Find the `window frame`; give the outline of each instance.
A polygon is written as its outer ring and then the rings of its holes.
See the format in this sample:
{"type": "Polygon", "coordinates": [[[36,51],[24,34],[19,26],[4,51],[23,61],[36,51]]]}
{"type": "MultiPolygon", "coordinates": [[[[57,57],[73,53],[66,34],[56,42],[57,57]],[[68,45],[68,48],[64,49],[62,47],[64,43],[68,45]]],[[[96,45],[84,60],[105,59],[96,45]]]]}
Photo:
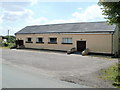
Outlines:
{"type": "Polygon", "coordinates": [[[57,39],[59,38],[55,37],[49,37],[48,45],[49,44],[57,44],[57,39]],[[50,39],[52,38],[56,39],[55,42],[51,42],[50,39]]]}
{"type": "Polygon", "coordinates": [[[44,43],[44,38],[42,37],[37,37],[36,39],[36,43],[44,43]],[[37,40],[40,38],[43,40],[41,41],[37,40]]]}
{"type": "Polygon", "coordinates": [[[73,38],[64,37],[66,38],[62,38],[62,44],[73,44],[72,39],[73,38]],[[71,42],[69,42],[69,39],[71,39],[71,42]],[[66,42],[64,42],[65,40],[63,39],[66,39],[66,42]]]}
{"type": "Polygon", "coordinates": [[[32,38],[33,37],[27,37],[26,39],[26,43],[33,43],[32,38]],[[30,41],[28,40],[31,39],[30,41]]]}

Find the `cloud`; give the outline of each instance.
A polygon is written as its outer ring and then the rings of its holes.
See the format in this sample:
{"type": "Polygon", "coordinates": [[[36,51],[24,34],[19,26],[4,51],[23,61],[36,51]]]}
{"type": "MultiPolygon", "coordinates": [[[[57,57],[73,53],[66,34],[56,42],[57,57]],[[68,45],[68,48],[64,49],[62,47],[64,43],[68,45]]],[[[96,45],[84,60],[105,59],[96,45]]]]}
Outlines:
{"type": "MultiPolygon", "coordinates": [[[[51,20],[48,18],[44,17],[34,18],[34,14],[35,15],[33,11],[29,9],[27,9],[27,5],[28,5],[27,3],[21,6],[21,2],[20,4],[16,4],[10,7],[9,5],[9,7],[5,6],[2,11],[3,11],[2,14],[0,12],[0,23],[4,22],[8,22],[9,24],[13,23],[14,25],[15,26],[7,25],[5,26],[4,29],[2,28],[0,28],[0,30],[3,30],[3,31],[0,31],[0,33],[3,32],[1,33],[6,33],[6,31],[5,30],[9,29],[8,28],[13,31],[11,31],[12,34],[25,27],[25,26],[36,25],[50,24],[65,23],[83,22],[99,21],[101,21],[105,20],[103,14],[102,16],[102,11],[98,5],[94,5],[90,6],[83,10],[82,8],[77,8],[77,11],[72,13],[70,18],[68,19],[57,19],[51,20]],[[16,25],[15,22],[16,21],[22,24],[23,25],[16,25]],[[19,21],[20,20],[22,21],[19,21]]],[[[29,5],[31,5],[30,2],[29,5]]],[[[12,2],[11,4],[13,4],[12,2]]]]}
{"type": "Polygon", "coordinates": [[[32,6],[33,5],[35,4],[39,1],[37,0],[30,0],[32,6]]]}
{"type": "Polygon", "coordinates": [[[98,5],[93,5],[89,7],[82,12],[75,12],[71,15],[77,20],[84,21],[92,21],[103,20],[104,16],[102,15],[102,11],[98,5]]]}
{"type": "MultiPolygon", "coordinates": [[[[39,2],[98,2],[100,0],[39,0],[39,2]]],[[[23,0],[25,1],[21,0],[1,0],[0,2],[26,2],[35,1],[33,0],[23,0]]],[[[113,1],[115,0],[111,0],[113,1]]]]}
{"type": "MultiPolygon", "coordinates": [[[[12,2],[16,2],[20,3],[21,2],[25,3],[26,1],[26,3],[35,4],[39,1],[37,0],[0,0],[0,2],[5,3],[10,2],[14,3],[12,2]]],[[[41,1],[42,0],[40,0],[40,1],[41,1]]]]}
{"type": "Polygon", "coordinates": [[[0,15],[0,27],[3,21],[2,17],[3,19],[3,15],[0,15]]]}
{"type": "Polygon", "coordinates": [[[82,10],[84,8],[78,8],[78,10],[82,10]]]}
{"type": "Polygon", "coordinates": [[[78,8],[77,10],[79,10],[77,12],[73,12],[70,19],[56,19],[51,21],[51,20],[48,19],[50,18],[42,17],[34,19],[32,16],[26,21],[27,26],[28,25],[36,25],[51,24],[64,23],[68,23],[81,22],[85,22],[100,21],[104,21],[105,20],[103,14],[102,16],[102,11],[98,5],[93,5],[88,7],[83,11],[84,10],[81,11],[82,8],[78,8]]]}
{"type": "Polygon", "coordinates": [[[0,27],[1,25],[0,30],[0,34],[3,34],[1,33],[5,34],[7,29],[11,29],[12,31],[10,31],[15,33],[18,29],[21,30],[18,28],[21,28],[21,25],[20,26],[16,25],[15,26],[16,22],[20,22],[22,25],[23,22],[24,24],[23,20],[24,21],[28,19],[34,15],[34,12],[31,10],[27,8],[27,7],[32,5],[38,2],[36,1],[38,0],[29,0],[29,2],[15,2],[17,1],[13,2],[11,2],[7,1],[9,2],[4,2],[0,3],[0,12],[1,10],[0,15],[0,27]],[[20,21],[20,20],[23,21],[21,23],[20,21]],[[13,26],[14,26],[14,30],[13,31],[13,26]]]}
{"type": "Polygon", "coordinates": [[[21,19],[25,20],[26,19],[32,15],[34,14],[31,10],[27,9],[22,10],[24,11],[4,11],[3,14],[3,18],[2,18],[4,21],[11,22],[21,19]]]}
{"type": "Polygon", "coordinates": [[[34,5],[39,1],[37,0],[24,0],[26,1],[18,0],[14,0],[10,2],[9,0],[5,2],[2,2],[0,8],[1,6],[4,10],[9,11],[20,11],[24,10],[24,8],[28,7],[26,6],[34,5]]]}
{"type": "Polygon", "coordinates": [[[1,7],[2,9],[2,16],[3,14],[2,20],[6,22],[12,22],[20,19],[24,19],[22,20],[26,19],[34,14],[32,10],[28,9],[27,10],[27,6],[28,6],[32,4],[37,2],[37,0],[33,1],[35,0],[29,0],[29,2],[3,2],[1,7]]]}
{"type": "Polygon", "coordinates": [[[48,20],[48,19],[44,17],[36,18],[36,19],[31,16],[30,18],[29,16],[28,20],[27,18],[25,22],[27,26],[30,25],[39,25],[44,24],[49,21],[48,20]]]}
{"type": "Polygon", "coordinates": [[[105,21],[104,16],[102,14],[102,10],[99,8],[102,8],[97,5],[93,5],[88,7],[83,11],[83,9],[81,13],[81,11],[79,11],[80,10],[83,8],[80,8],[79,7],[77,12],[72,13],[71,18],[69,19],[60,19],[49,21],[48,19],[47,22],[44,24],[51,24],[62,23],[66,23],[81,22],[86,22],[101,21],[105,21]]]}

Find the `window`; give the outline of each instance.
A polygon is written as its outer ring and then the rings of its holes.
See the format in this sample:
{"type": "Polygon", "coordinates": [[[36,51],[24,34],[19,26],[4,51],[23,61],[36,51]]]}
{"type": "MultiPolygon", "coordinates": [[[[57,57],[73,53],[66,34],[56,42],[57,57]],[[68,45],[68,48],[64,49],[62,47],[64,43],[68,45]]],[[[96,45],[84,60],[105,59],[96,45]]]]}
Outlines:
{"type": "Polygon", "coordinates": [[[32,40],[32,38],[27,38],[26,41],[26,43],[33,43],[32,40]]]}
{"type": "Polygon", "coordinates": [[[57,38],[49,38],[49,42],[47,43],[53,44],[57,44],[57,38]]]}
{"type": "Polygon", "coordinates": [[[62,44],[72,44],[72,38],[63,38],[62,40],[62,44]]]}
{"type": "Polygon", "coordinates": [[[36,41],[36,43],[44,43],[43,40],[43,38],[37,38],[36,41]]]}

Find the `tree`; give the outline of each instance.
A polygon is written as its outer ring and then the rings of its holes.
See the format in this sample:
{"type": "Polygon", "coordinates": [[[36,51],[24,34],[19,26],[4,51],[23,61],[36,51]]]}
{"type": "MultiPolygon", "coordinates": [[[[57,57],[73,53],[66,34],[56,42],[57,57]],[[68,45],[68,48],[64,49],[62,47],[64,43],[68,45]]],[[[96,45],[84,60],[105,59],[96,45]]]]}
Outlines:
{"type": "Polygon", "coordinates": [[[119,36],[118,41],[119,42],[118,49],[119,47],[118,52],[118,56],[120,56],[120,0],[100,0],[98,3],[98,5],[103,6],[101,9],[102,9],[103,15],[107,16],[105,18],[107,19],[107,23],[108,22],[111,24],[116,24],[118,27],[118,31],[119,29],[118,34],[118,38],[119,36]],[[115,2],[112,2],[113,1],[115,2]]]}
{"type": "MultiPolygon", "coordinates": [[[[104,15],[108,16],[106,17],[107,21],[111,24],[116,24],[117,25],[119,30],[118,33],[118,37],[119,37],[118,41],[119,43],[118,48],[119,52],[118,50],[118,56],[120,56],[120,40],[119,42],[120,36],[120,0],[113,0],[117,2],[109,2],[112,0],[100,0],[98,3],[98,5],[103,6],[103,8],[101,8],[103,12],[103,16],[104,15]]],[[[115,83],[112,85],[119,86],[120,86],[120,75],[119,71],[117,77],[116,75],[115,83]]],[[[120,64],[118,61],[118,70],[120,70],[120,64]]]]}
{"type": "Polygon", "coordinates": [[[108,2],[104,2],[109,0],[106,0],[100,0],[98,3],[98,5],[103,6],[103,8],[101,8],[103,12],[103,15],[106,15],[108,17],[105,17],[110,24],[117,24],[120,28],[120,0],[116,0],[119,2],[111,2],[110,1],[110,0],[109,1],[109,2],[108,2]]]}
{"type": "Polygon", "coordinates": [[[4,36],[4,38],[8,39],[7,42],[10,43],[15,43],[15,36],[4,36]]]}

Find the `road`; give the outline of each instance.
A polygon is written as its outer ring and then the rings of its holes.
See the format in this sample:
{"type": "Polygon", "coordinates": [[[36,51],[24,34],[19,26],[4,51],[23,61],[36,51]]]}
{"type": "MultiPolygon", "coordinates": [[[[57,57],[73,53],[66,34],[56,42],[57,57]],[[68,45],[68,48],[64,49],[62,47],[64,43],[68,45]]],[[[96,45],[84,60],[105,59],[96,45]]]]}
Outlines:
{"type": "Polygon", "coordinates": [[[87,88],[87,86],[84,86],[70,83],[66,82],[51,78],[49,78],[39,74],[40,75],[36,75],[31,72],[28,72],[24,70],[22,70],[18,68],[13,67],[9,65],[3,64],[2,67],[3,68],[2,71],[3,69],[2,74],[3,75],[2,80],[3,80],[2,85],[3,88],[87,88]]]}
{"type": "MultiPolygon", "coordinates": [[[[92,73],[96,72],[100,70],[110,66],[115,63],[119,61],[115,60],[110,60],[103,58],[92,57],[88,56],[72,55],[68,55],[64,53],[60,53],[46,52],[42,51],[26,50],[17,50],[3,49],[2,52],[2,58],[4,62],[9,64],[14,65],[30,72],[32,72],[38,74],[39,72],[40,76],[43,75],[44,77],[53,78],[57,80],[60,79],[60,80],[69,81],[71,82],[72,79],[75,83],[82,82],[78,84],[82,85],[80,84],[86,85],[92,87],[108,87],[108,85],[104,82],[97,79],[95,79],[95,77],[92,73]],[[88,75],[85,78],[84,76],[88,75]],[[84,77],[84,79],[84,81],[82,77],[84,77]],[[69,80],[70,78],[71,80],[69,80]]],[[[10,71],[9,70],[8,68],[4,70],[4,68],[3,67],[3,71],[10,71]]],[[[29,77],[27,80],[23,80],[25,81],[29,81],[30,82],[28,79],[30,79],[32,76],[28,76],[29,77]]],[[[17,70],[15,70],[15,71],[17,75],[17,70]]],[[[13,79],[16,81],[17,79],[18,78],[13,79]]],[[[19,72],[19,75],[22,76],[19,72]]],[[[20,77],[20,80],[24,81],[22,80],[20,77]]],[[[41,86],[45,87],[44,85],[41,86]]],[[[35,78],[34,78],[34,79],[38,80],[35,78]]],[[[56,86],[58,85],[53,85],[56,86]]],[[[6,73],[8,72],[4,72],[6,73]]],[[[9,74],[5,74],[7,75],[9,74]]],[[[30,73],[29,75],[31,75],[30,73]]],[[[97,75],[96,77],[98,77],[97,75]]],[[[31,81],[33,81],[32,79],[31,81]]],[[[46,85],[48,85],[47,83],[46,85]]],[[[30,86],[32,86],[31,84],[30,86]]]]}

